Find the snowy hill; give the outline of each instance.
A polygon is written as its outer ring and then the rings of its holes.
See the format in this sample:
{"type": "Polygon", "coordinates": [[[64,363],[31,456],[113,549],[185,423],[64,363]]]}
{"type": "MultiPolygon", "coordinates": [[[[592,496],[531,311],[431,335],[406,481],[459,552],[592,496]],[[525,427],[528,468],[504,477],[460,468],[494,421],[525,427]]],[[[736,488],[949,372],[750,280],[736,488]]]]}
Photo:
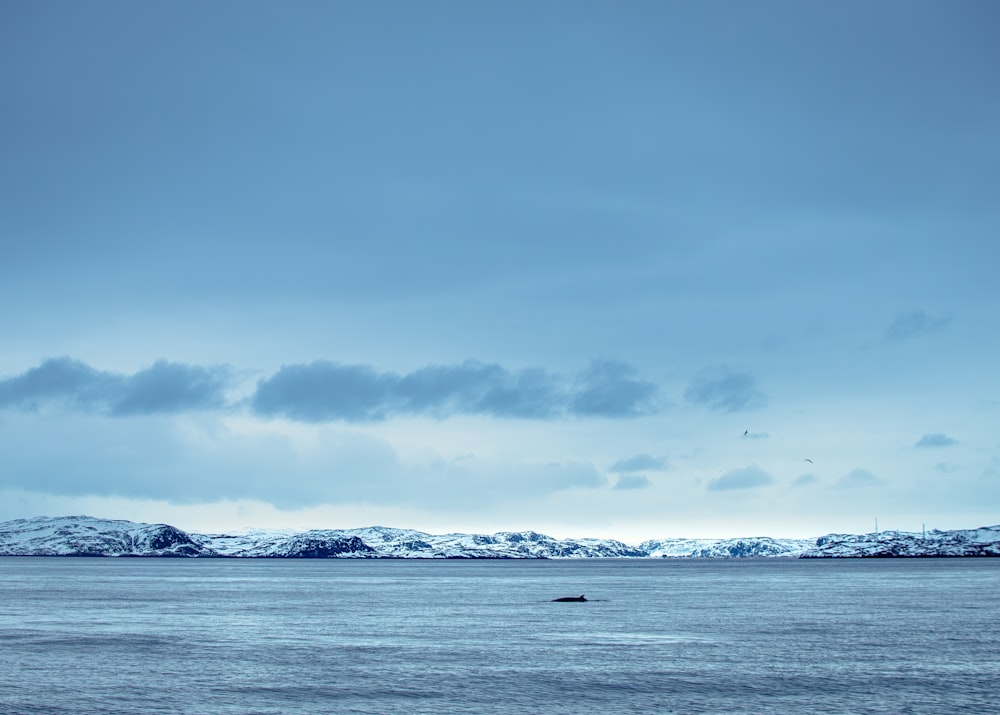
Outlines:
{"type": "Polygon", "coordinates": [[[714,540],[708,539],[675,539],[645,541],[639,546],[648,556],[670,558],[736,558],[759,557],[795,557],[816,545],[816,539],[774,539],[767,537],[714,540]]]}
{"type": "Polygon", "coordinates": [[[832,534],[817,539],[814,548],[808,549],[801,554],[802,558],[885,557],[941,557],[964,556],[1000,556],[1000,526],[966,530],[944,531],[933,530],[923,534],[893,531],[862,535],[832,534]]]}
{"type": "Polygon", "coordinates": [[[82,516],[22,519],[0,524],[0,555],[65,556],[199,556],[214,555],[197,543],[185,532],[165,524],[143,524],[119,520],[105,520],[82,516]]]}
{"type": "Polygon", "coordinates": [[[747,558],[776,557],[821,558],[947,556],[1000,556],[1000,526],[958,531],[929,531],[926,535],[900,532],[859,535],[835,534],[807,540],[760,537],[735,539],[673,539],[651,540],[634,547],[612,539],[557,539],[531,531],[497,533],[492,535],[470,534],[435,535],[413,530],[382,527],[336,530],[253,530],[232,534],[190,534],[167,524],[146,524],[81,516],[25,518],[0,524],[0,556],[158,556],[260,558],[747,558]]]}
{"type": "Polygon", "coordinates": [[[595,539],[559,540],[533,532],[503,532],[492,535],[460,534],[433,535],[418,531],[383,527],[369,527],[358,529],[336,530],[318,530],[296,533],[250,532],[240,535],[193,535],[194,539],[218,555],[239,557],[262,556],[301,556],[302,544],[308,544],[310,549],[330,550],[330,555],[345,556],[412,558],[559,558],[626,557],[647,556],[641,550],[616,541],[595,539]]]}

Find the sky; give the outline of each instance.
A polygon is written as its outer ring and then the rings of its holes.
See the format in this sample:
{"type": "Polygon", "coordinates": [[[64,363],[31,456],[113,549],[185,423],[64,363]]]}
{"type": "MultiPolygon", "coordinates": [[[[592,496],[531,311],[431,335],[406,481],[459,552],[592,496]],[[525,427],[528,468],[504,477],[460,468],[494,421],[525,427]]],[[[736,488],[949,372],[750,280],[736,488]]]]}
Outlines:
{"type": "Polygon", "coordinates": [[[0,520],[74,514],[167,523],[192,531],[390,526],[440,533],[531,529],[561,538],[812,537],[834,532],[973,528],[1000,522],[1000,6],[990,0],[776,1],[316,2],[72,2],[9,0],[0,11],[0,520]]]}

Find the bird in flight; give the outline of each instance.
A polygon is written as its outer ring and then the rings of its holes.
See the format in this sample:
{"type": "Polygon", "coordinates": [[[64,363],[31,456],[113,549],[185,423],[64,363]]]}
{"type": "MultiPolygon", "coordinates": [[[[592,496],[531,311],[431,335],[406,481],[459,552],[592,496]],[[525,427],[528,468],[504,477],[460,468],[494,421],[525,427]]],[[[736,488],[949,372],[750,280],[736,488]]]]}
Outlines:
{"type": "Polygon", "coordinates": [[[744,436],[748,436],[748,430],[749,429],[745,430],[743,437],[744,436]]]}
{"type": "Polygon", "coordinates": [[[802,461],[807,462],[811,464],[813,463],[813,460],[807,458],[802,461]]]}

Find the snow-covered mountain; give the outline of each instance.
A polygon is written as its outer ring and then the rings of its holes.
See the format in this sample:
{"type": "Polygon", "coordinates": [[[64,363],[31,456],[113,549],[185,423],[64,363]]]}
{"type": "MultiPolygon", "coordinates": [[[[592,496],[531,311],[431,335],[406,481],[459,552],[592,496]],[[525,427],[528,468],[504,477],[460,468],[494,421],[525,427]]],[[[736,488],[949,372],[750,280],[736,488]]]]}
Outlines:
{"type": "Polygon", "coordinates": [[[82,516],[53,518],[44,517],[11,521],[0,524],[0,555],[19,556],[196,556],[216,555],[193,540],[189,534],[166,524],[151,525],[121,520],[108,520],[82,516]]]}
{"type": "Polygon", "coordinates": [[[816,545],[816,539],[775,539],[766,537],[712,540],[714,539],[675,539],[653,540],[643,542],[639,548],[644,551],[646,556],[670,558],[736,558],[759,557],[795,557],[816,545]]]}
{"type": "Polygon", "coordinates": [[[719,558],[786,557],[811,558],[950,556],[1000,556],[1000,526],[958,531],[931,531],[926,534],[895,532],[862,535],[834,534],[810,540],[755,538],[729,539],[673,539],[651,540],[634,547],[612,539],[557,539],[534,532],[500,532],[492,535],[470,534],[434,535],[414,530],[379,527],[337,530],[252,530],[231,534],[190,534],[167,524],[146,524],[81,516],[21,519],[0,524],[0,556],[161,556],[263,558],[719,558]]]}
{"type": "Polygon", "coordinates": [[[966,530],[944,531],[933,530],[925,533],[890,531],[862,535],[832,534],[818,538],[814,547],[804,551],[800,556],[806,558],[876,557],[1000,556],[1000,526],[966,530]]]}

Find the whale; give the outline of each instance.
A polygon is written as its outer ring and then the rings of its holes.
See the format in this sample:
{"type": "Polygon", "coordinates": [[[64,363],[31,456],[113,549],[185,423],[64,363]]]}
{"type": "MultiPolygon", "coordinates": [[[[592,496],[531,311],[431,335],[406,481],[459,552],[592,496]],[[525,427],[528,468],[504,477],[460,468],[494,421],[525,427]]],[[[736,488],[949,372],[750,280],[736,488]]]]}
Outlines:
{"type": "Polygon", "coordinates": [[[588,600],[583,595],[573,597],[563,597],[552,599],[552,602],[584,602],[588,600]]]}

